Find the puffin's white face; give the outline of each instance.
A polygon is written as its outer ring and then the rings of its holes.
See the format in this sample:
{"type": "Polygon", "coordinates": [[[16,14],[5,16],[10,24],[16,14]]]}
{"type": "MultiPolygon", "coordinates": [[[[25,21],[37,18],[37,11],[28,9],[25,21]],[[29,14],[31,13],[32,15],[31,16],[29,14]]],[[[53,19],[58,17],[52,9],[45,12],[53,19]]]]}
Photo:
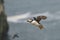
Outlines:
{"type": "Polygon", "coordinates": [[[26,21],[31,23],[33,20],[31,19],[29,19],[26,21]]]}

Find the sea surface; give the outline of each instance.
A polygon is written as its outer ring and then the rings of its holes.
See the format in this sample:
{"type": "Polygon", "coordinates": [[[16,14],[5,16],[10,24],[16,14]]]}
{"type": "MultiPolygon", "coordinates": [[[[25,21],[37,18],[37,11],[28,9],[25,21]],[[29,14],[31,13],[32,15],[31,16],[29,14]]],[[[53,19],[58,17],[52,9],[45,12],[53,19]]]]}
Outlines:
{"type": "Polygon", "coordinates": [[[5,6],[5,12],[7,16],[7,20],[9,24],[9,32],[8,32],[8,35],[9,35],[9,40],[60,40],[60,0],[4,0],[5,2],[4,6],[5,6]],[[43,24],[43,25],[45,27],[43,30],[41,30],[38,27],[34,26],[34,25],[30,24],[25,21],[29,18],[35,17],[40,15],[44,15],[47,16],[47,19],[46,20],[43,20],[40,23],[43,24]],[[14,34],[17,34],[19,36],[19,38],[16,37],[15,39],[12,38],[14,36],[14,34]],[[18,34],[17,33],[18,33],[18,34]]]}

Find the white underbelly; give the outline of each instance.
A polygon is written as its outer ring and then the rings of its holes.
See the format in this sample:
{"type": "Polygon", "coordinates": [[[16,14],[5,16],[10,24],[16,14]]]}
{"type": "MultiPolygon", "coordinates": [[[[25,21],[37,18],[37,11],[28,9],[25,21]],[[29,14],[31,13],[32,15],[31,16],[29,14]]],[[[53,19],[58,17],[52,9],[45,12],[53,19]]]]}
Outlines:
{"type": "Polygon", "coordinates": [[[40,25],[38,22],[34,21],[32,21],[31,24],[38,26],[40,25]]]}

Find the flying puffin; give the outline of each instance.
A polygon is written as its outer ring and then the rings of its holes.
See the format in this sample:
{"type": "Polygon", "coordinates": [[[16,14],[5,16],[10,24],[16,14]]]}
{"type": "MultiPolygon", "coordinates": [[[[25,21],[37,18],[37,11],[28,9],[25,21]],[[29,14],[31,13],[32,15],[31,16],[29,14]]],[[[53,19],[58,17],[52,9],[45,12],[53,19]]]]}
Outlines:
{"type": "Polygon", "coordinates": [[[43,19],[44,20],[48,17],[44,16],[36,16],[38,17],[33,17],[33,19],[28,19],[27,22],[31,23],[31,24],[36,26],[40,28],[41,29],[43,29],[44,28],[42,24],[39,22],[43,19]]]}

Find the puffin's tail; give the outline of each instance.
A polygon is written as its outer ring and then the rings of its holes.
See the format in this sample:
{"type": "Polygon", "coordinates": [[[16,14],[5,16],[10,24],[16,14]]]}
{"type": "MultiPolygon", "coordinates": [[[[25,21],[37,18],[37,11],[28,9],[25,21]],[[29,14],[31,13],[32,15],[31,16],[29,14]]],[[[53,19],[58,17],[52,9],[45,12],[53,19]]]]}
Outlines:
{"type": "Polygon", "coordinates": [[[39,26],[40,30],[44,29],[43,25],[41,23],[39,26]]]}

